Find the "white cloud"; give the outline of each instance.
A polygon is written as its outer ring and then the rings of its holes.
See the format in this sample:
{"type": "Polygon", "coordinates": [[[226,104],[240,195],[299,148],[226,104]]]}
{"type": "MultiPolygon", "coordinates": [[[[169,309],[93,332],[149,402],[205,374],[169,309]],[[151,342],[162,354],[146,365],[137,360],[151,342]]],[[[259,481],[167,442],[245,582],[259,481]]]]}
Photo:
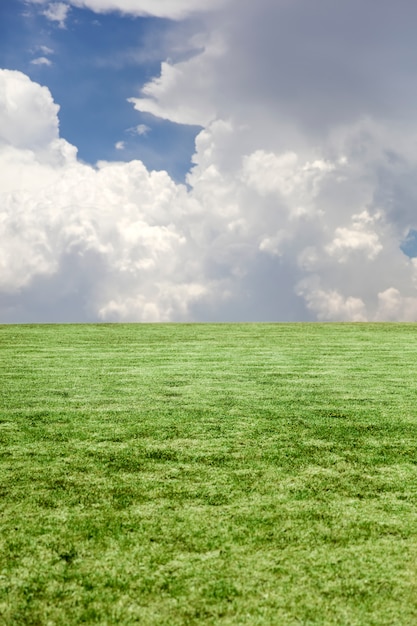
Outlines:
{"type": "MultiPolygon", "coordinates": [[[[175,64],[168,62],[162,62],[160,76],[155,78],[145,85],[142,90],[142,97],[138,98],[133,97],[129,99],[137,110],[179,123],[205,126],[216,118],[216,107],[213,96],[217,95],[217,72],[221,71],[221,61],[225,52],[225,46],[223,40],[216,34],[201,40],[202,52],[185,61],[175,64]]],[[[191,48],[195,45],[190,42],[191,48]]]]}
{"type": "Polygon", "coordinates": [[[375,222],[380,218],[380,214],[371,217],[366,210],[359,214],[352,215],[352,228],[340,227],[336,228],[332,242],[325,247],[326,252],[331,256],[336,258],[340,262],[348,262],[349,258],[352,253],[360,252],[369,260],[373,260],[377,257],[378,253],[382,251],[383,247],[375,230],[375,222]]]}
{"type": "Polygon", "coordinates": [[[128,129],[126,131],[133,135],[143,136],[149,133],[151,129],[150,128],[150,127],[144,124],[140,124],[135,126],[128,129]]]}
{"type": "MultiPolygon", "coordinates": [[[[68,4],[80,8],[86,8],[98,13],[105,13],[113,11],[118,11],[124,14],[139,16],[148,15],[163,18],[180,19],[192,14],[207,11],[211,11],[225,3],[229,0],[68,0],[68,4]]],[[[28,0],[33,3],[38,4],[47,3],[49,0],[28,0]]],[[[54,3],[55,5],[64,3],[54,3]]]]}
{"type": "Polygon", "coordinates": [[[41,65],[50,66],[53,64],[52,63],[49,58],[43,57],[39,57],[30,61],[31,64],[36,65],[41,65]]]}
{"type": "Polygon", "coordinates": [[[148,172],[141,162],[119,163],[100,162],[96,169],[78,162],[75,151],[57,135],[57,110],[48,91],[18,72],[2,71],[0,75],[2,118],[9,121],[0,130],[1,136],[6,139],[14,138],[18,147],[11,146],[9,141],[3,143],[0,160],[6,183],[2,187],[0,222],[0,291],[19,302],[39,279],[50,281],[55,294],[55,307],[59,309],[59,299],[72,296],[81,300],[78,316],[90,314],[99,319],[158,319],[187,318],[191,304],[211,289],[200,264],[195,262],[198,243],[191,234],[192,224],[201,210],[188,195],[185,187],[174,183],[165,172],[148,172]],[[38,124],[33,121],[30,128],[21,128],[31,102],[36,104],[38,124]],[[67,265],[71,264],[71,279],[66,279],[67,265]],[[87,282],[88,290],[80,294],[80,286],[87,282]],[[38,140],[37,128],[41,129],[43,141],[38,140]],[[61,277],[58,291],[55,285],[56,277],[61,277]]]}
{"type": "Polygon", "coordinates": [[[119,141],[115,143],[115,148],[118,150],[124,150],[125,148],[125,142],[123,141],[119,141]]]}
{"type": "Polygon", "coordinates": [[[376,317],[376,320],[389,321],[395,321],[399,319],[406,321],[417,321],[417,297],[404,297],[399,290],[393,287],[391,287],[378,294],[378,309],[376,317]]]}
{"type": "Polygon", "coordinates": [[[59,108],[54,102],[48,89],[40,86],[33,82],[26,76],[18,71],[2,70],[0,76],[0,144],[4,142],[16,148],[23,148],[40,151],[50,145],[51,141],[58,138],[58,120],[57,116],[59,108]]]}
{"type": "Polygon", "coordinates": [[[38,48],[40,52],[44,55],[50,55],[54,53],[54,50],[51,48],[45,45],[40,45],[38,48]]]}
{"type": "Polygon", "coordinates": [[[53,2],[48,4],[46,9],[42,13],[49,21],[56,22],[60,28],[65,28],[65,23],[70,9],[69,5],[62,2],[53,2]]]}
{"type": "Polygon", "coordinates": [[[338,291],[334,289],[322,289],[314,278],[312,281],[306,280],[299,285],[298,289],[299,293],[305,297],[309,308],[315,312],[319,320],[334,321],[341,321],[348,320],[358,322],[367,321],[366,306],[362,299],[351,296],[344,296],[338,291]]]}

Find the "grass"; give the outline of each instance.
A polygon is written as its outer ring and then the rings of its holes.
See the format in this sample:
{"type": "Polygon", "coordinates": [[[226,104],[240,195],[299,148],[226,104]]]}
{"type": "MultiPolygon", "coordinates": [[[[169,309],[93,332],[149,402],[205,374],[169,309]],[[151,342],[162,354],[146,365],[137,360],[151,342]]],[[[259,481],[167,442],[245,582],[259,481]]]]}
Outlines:
{"type": "Polygon", "coordinates": [[[227,324],[223,325],[54,325],[0,326],[0,623],[10,626],[95,624],[190,625],[407,625],[417,623],[417,324],[227,324]]]}

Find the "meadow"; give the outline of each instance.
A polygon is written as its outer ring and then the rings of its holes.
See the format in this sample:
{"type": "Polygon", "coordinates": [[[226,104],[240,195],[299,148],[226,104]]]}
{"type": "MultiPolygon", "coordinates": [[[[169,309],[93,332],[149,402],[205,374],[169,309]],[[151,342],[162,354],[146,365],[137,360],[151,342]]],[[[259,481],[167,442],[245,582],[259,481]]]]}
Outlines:
{"type": "Polygon", "coordinates": [[[79,624],[165,626],[194,625],[417,625],[417,324],[318,324],[2,325],[0,333],[0,623],[9,626],[79,624]]]}

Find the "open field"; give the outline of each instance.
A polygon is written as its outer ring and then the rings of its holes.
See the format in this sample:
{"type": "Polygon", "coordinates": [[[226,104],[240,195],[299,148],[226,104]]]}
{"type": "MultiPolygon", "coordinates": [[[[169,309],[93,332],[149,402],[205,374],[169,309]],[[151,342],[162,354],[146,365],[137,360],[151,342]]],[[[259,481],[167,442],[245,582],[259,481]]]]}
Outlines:
{"type": "Polygon", "coordinates": [[[0,550],[0,623],[9,626],[78,624],[168,626],[195,624],[248,625],[417,625],[417,324],[227,324],[223,325],[122,325],[0,326],[0,550]]]}

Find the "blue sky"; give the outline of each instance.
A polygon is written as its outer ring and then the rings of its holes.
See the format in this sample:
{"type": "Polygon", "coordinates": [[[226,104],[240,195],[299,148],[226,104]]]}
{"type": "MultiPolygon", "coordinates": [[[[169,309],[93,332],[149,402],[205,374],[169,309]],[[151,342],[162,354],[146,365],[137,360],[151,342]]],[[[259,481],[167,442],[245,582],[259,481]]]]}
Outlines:
{"type": "Polygon", "coordinates": [[[0,322],[108,321],[349,321],[417,320],[417,86],[416,45],[417,4],[410,0],[372,2],[361,0],[258,0],[250,3],[239,0],[1,0],[0,13],[0,322]]]}
{"type": "Polygon", "coordinates": [[[63,28],[43,15],[38,6],[27,4],[21,0],[2,0],[1,15],[0,59],[3,67],[21,70],[35,81],[48,86],[55,100],[60,106],[60,135],[78,147],[80,159],[93,164],[99,159],[128,161],[136,158],[141,160],[151,169],[166,169],[176,180],[181,181],[189,169],[191,156],[194,150],[194,140],[199,128],[194,126],[177,124],[135,111],[128,98],[137,95],[143,85],[159,72],[160,62],[166,58],[168,33],[176,25],[167,19],[124,15],[119,12],[97,14],[90,10],[73,7],[69,10],[63,28]],[[122,150],[114,148],[119,141],[125,145],[122,150]],[[137,127],[143,128],[143,134],[137,134],[137,127]]]}

